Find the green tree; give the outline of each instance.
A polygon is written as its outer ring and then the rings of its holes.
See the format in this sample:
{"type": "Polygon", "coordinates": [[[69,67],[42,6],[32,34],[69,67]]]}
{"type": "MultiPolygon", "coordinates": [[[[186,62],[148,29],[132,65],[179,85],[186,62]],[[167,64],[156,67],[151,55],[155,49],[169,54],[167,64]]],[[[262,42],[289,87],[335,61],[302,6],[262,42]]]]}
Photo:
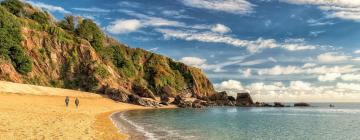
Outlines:
{"type": "Polygon", "coordinates": [[[94,49],[98,51],[102,46],[103,48],[104,42],[104,35],[99,27],[93,21],[89,19],[87,19],[80,21],[77,29],[76,28],[76,33],[81,37],[89,41],[94,49]]]}
{"type": "Polygon", "coordinates": [[[65,16],[65,17],[61,22],[60,20],[59,26],[64,29],[72,32],[75,31],[75,17],[71,15],[67,15],[69,16],[65,16]]]}

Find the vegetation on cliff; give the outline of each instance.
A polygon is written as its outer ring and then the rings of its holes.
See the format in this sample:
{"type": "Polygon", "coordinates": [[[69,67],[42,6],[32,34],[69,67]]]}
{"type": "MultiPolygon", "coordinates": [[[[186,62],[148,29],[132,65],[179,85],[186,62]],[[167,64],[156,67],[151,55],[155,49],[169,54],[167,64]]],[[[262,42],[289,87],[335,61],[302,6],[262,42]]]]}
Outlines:
{"type": "MultiPolygon", "coordinates": [[[[18,19],[13,15],[7,11],[4,7],[0,6],[0,55],[3,59],[10,60],[11,60],[12,64],[17,71],[22,74],[25,74],[31,71],[32,67],[32,63],[30,59],[25,53],[23,47],[21,43],[22,39],[21,32],[21,25],[18,19]]],[[[8,9],[12,11],[16,13],[19,11],[15,9],[17,8],[10,8],[11,9],[8,9]]],[[[2,2],[8,5],[12,6],[14,5],[8,4],[5,3],[9,3],[9,1],[6,1],[2,2]]],[[[19,5],[15,5],[14,7],[16,7],[19,5]]]]}
{"type": "Polygon", "coordinates": [[[214,93],[213,86],[200,69],[187,66],[183,63],[177,62],[167,57],[149,52],[139,48],[131,48],[118,42],[111,38],[106,36],[93,20],[68,15],[62,20],[57,22],[53,20],[52,16],[45,11],[37,9],[28,4],[23,3],[17,0],[6,0],[1,3],[0,10],[0,80],[6,80],[16,82],[76,89],[87,91],[102,92],[103,87],[116,89],[127,94],[135,94],[142,97],[148,97],[159,96],[165,94],[172,96],[186,92],[197,98],[209,96],[214,93]],[[12,67],[17,70],[12,72],[12,67]],[[11,65],[7,64],[11,61],[11,65]]]}

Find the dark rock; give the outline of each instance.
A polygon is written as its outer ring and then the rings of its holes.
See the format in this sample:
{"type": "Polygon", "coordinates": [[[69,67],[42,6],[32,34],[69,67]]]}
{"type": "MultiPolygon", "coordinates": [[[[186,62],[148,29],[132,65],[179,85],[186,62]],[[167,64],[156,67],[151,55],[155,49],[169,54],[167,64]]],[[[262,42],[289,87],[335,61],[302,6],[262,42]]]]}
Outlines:
{"type": "Polygon", "coordinates": [[[172,103],[176,105],[178,105],[183,102],[184,102],[184,99],[179,95],[177,95],[174,99],[174,101],[172,103]]]}
{"type": "Polygon", "coordinates": [[[106,88],[103,92],[111,99],[115,100],[116,101],[125,102],[129,102],[129,98],[127,93],[119,90],[120,89],[106,88]]]}
{"type": "Polygon", "coordinates": [[[140,96],[136,95],[132,95],[134,94],[130,95],[129,96],[129,102],[135,104],[143,106],[152,107],[160,107],[160,104],[158,102],[148,99],[141,98],[140,96]]]}
{"type": "Polygon", "coordinates": [[[160,102],[160,104],[167,106],[170,104],[166,102],[160,102]]]}
{"type": "Polygon", "coordinates": [[[210,106],[208,102],[206,101],[204,101],[200,103],[201,105],[206,107],[210,106]]]}
{"type": "Polygon", "coordinates": [[[237,96],[236,101],[236,105],[239,106],[250,106],[254,104],[252,99],[249,93],[238,93],[237,96]]]}
{"type": "Polygon", "coordinates": [[[295,102],[294,107],[309,107],[310,105],[311,104],[300,102],[302,103],[296,103],[295,102]]]}
{"type": "Polygon", "coordinates": [[[145,106],[146,103],[145,102],[140,96],[136,95],[132,95],[134,94],[130,95],[129,96],[129,102],[134,104],[141,105],[145,106]]]}
{"type": "Polygon", "coordinates": [[[231,101],[236,101],[235,97],[232,96],[228,96],[228,100],[231,101]]]}
{"type": "Polygon", "coordinates": [[[285,107],[285,105],[279,102],[274,102],[274,107],[285,107]]]}
{"type": "Polygon", "coordinates": [[[168,105],[168,104],[170,100],[168,96],[169,95],[167,95],[164,94],[160,96],[160,103],[164,105],[168,105]]]}
{"type": "Polygon", "coordinates": [[[195,108],[203,108],[204,106],[200,103],[204,102],[201,100],[197,100],[199,99],[195,100],[196,101],[192,102],[192,107],[195,108]]]}
{"type": "Polygon", "coordinates": [[[174,97],[175,95],[174,91],[170,86],[166,86],[162,88],[161,93],[162,91],[161,95],[165,94],[166,95],[170,97],[174,97]]]}
{"type": "Polygon", "coordinates": [[[180,107],[183,108],[191,108],[192,106],[192,102],[190,101],[183,101],[177,105],[180,107]]]}
{"type": "Polygon", "coordinates": [[[224,100],[226,100],[224,101],[228,100],[228,96],[226,92],[224,91],[220,92],[214,94],[209,98],[211,101],[224,100]]]}
{"type": "Polygon", "coordinates": [[[134,85],[133,89],[132,89],[134,93],[135,93],[141,97],[151,98],[155,100],[155,96],[153,92],[149,89],[145,87],[138,85],[134,85]]]}

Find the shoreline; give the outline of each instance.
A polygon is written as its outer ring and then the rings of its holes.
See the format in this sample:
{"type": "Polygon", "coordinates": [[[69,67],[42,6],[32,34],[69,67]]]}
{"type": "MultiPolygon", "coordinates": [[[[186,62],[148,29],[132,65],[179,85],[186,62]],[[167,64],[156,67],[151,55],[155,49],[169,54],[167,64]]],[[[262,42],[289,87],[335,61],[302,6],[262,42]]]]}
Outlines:
{"type": "MultiPolygon", "coordinates": [[[[97,132],[98,132],[96,137],[100,139],[111,139],[118,138],[116,139],[126,140],[130,138],[131,136],[129,133],[122,130],[125,127],[123,123],[117,122],[119,120],[114,120],[114,117],[118,115],[119,114],[129,111],[138,110],[146,110],[165,109],[174,109],[178,108],[177,106],[173,105],[168,105],[170,106],[166,106],[158,108],[145,107],[141,106],[134,107],[116,110],[103,113],[100,114],[96,116],[97,118],[95,122],[95,126],[97,126],[97,132]]],[[[116,118],[120,119],[119,117],[116,118]]],[[[121,120],[124,121],[126,120],[121,120]]]]}

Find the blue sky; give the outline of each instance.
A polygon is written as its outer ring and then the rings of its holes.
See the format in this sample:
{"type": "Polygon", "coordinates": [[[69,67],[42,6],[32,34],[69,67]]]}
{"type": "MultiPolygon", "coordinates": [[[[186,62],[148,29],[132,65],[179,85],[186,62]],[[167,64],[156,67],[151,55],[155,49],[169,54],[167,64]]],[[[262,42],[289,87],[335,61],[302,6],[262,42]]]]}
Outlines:
{"type": "Polygon", "coordinates": [[[263,101],[312,101],[316,102],[335,101],[349,102],[360,101],[360,38],[360,3],[352,0],[340,0],[336,1],[322,0],[150,0],[77,0],[76,2],[67,0],[32,0],[27,2],[49,11],[59,20],[65,15],[71,14],[93,19],[107,34],[132,47],[137,47],[165,55],[189,65],[203,69],[213,83],[217,90],[225,90],[234,93],[246,90],[251,92],[256,100],[263,101]]]}

